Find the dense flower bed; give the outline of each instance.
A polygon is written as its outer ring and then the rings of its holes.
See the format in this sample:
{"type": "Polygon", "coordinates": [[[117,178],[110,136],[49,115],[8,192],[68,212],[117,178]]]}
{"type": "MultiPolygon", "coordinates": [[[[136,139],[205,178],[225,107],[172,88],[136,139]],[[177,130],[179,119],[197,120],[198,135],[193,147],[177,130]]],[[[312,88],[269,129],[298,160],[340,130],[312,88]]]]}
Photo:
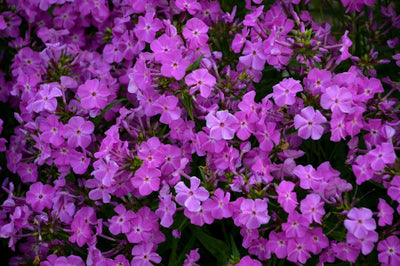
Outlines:
{"type": "Polygon", "coordinates": [[[0,81],[1,183],[0,236],[12,257],[8,264],[73,265],[275,265],[279,263],[316,264],[347,262],[361,264],[400,265],[400,134],[400,79],[400,20],[399,3],[381,0],[274,0],[232,1],[182,0],[2,0],[0,4],[0,81]]]}

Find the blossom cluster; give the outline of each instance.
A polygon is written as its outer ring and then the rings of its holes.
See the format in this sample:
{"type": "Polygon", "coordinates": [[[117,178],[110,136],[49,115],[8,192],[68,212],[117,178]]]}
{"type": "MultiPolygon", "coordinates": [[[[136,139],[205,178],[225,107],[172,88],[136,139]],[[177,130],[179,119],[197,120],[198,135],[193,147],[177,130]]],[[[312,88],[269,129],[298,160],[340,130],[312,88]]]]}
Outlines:
{"type": "Polygon", "coordinates": [[[0,103],[4,111],[0,120],[1,183],[0,234],[13,254],[8,264],[73,265],[141,265],[168,264],[261,265],[268,261],[287,260],[294,263],[326,264],[342,261],[362,264],[367,261],[390,265],[400,265],[400,101],[400,48],[399,44],[400,20],[399,4],[376,0],[321,1],[324,9],[337,10],[320,18],[315,12],[320,1],[301,0],[250,1],[170,0],[5,0],[0,9],[0,47],[8,47],[0,56],[0,103]]]}

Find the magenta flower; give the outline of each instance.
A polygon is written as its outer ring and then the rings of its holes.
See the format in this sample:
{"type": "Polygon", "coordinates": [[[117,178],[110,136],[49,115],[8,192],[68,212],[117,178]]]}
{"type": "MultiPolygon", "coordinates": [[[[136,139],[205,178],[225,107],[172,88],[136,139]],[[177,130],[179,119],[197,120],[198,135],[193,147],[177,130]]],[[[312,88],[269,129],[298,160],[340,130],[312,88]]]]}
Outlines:
{"type": "Polygon", "coordinates": [[[247,255],[242,258],[241,259],[237,264],[234,265],[237,266],[262,266],[262,263],[259,261],[255,259],[253,259],[248,255],[247,255]]]}
{"type": "Polygon", "coordinates": [[[190,189],[185,185],[183,181],[178,182],[175,186],[175,190],[177,194],[175,199],[180,205],[185,206],[188,210],[192,212],[196,212],[200,210],[200,203],[206,200],[209,196],[209,192],[205,188],[200,186],[200,180],[196,177],[190,177],[190,189]]]}
{"type": "Polygon", "coordinates": [[[105,108],[108,102],[107,97],[111,94],[107,86],[107,85],[97,79],[90,79],[83,84],[79,86],[77,91],[77,95],[80,99],[82,107],[88,109],[101,109],[105,108]]]}
{"type": "Polygon", "coordinates": [[[287,213],[291,213],[296,207],[298,204],[297,200],[297,196],[295,192],[293,192],[293,190],[295,186],[295,184],[289,181],[287,181],[283,180],[279,185],[276,191],[278,195],[278,201],[283,208],[287,213]]]}
{"type": "Polygon", "coordinates": [[[230,201],[230,194],[228,191],[224,196],[224,192],[222,189],[218,188],[214,191],[214,195],[211,199],[207,199],[203,204],[203,208],[206,210],[210,211],[213,218],[216,219],[228,218],[232,216],[232,211],[230,201]]]}
{"type": "Polygon", "coordinates": [[[53,201],[52,200],[54,196],[55,190],[55,188],[50,185],[47,184],[43,185],[43,183],[39,182],[30,185],[29,191],[26,194],[26,202],[31,205],[33,211],[35,211],[39,212],[46,208],[50,210],[53,205],[53,201]]]}
{"type": "Polygon", "coordinates": [[[158,248],[154,244],[150,242],[151,243],[147,243],[139,244],[134,246],[131,253],[134,256],[131,262],[131,265],[146,266],[152,266],[153,264],[152,262],[156,263],[160,263],[162,259],[160,255],[159,255],[154,251],[158,248]]]}
{"type": "Polygon", "coordinates": [[[161,171],[156,168],[152,168],[144,166],[142,166],[136,171],[134,176],[131,180],[133,187],[138,188],[139,192],[142,196],[146,196],[150,194],[154,191],[155,191],[159,190],[160,182],[161,171]]]}
{"type": "Polygon", "coordinates": [[[372,211],[366,208],[362,207],[363,208],[352,208],[348,214],[347,215],[348,219],[344,220],[344,225],[348,231],[358,238],[362,238],[367,236],[369,231],[372,231],[376,229],[376,223],[374,219],[372,217],[372,211]]]}
{"type": "Polygon", "coordinates": [[[141,16],[138,18],[138,22],[135,27],[134,32],[138,39],[143,40],[148,43],[151,43],[154,39],[157,32],[158,31],[163,27],[162,23],[158,18],[154,18],[155,14],[155,12],[146,12],[145,17],[141,16]]]}
{"type": "Polygon", "coordinates": [[[40,131],[42,131],[41,135],[44,142],[52,144],[54,147],[58,147],[62,144],[64,143],[64,136],[63,138],[64,130],[64,126],[59,120],[57,116],[53,114],[51,114],[44,120],[40,122],[40,131]]]}
{"type": "Polygon", "coordinates": [[[208,70],[204,68],[200,69],[194,70],[193,72],[186,76],[185,81],[186,85],[191,86],[195,85],[193,86],[195,87],[190,88],[190,94],[193,95],[195,91],[200,90],[200,95],[205,98],[207,98],[210,94],[213,88],[216,83],[216,79],[213,75],[209,74],[208,70]]]}
{"type": "Polygon", "coordinates": [[[199,265],[195,263],[200,259],[200,254],[198,252],[198,247],[197,249],[191,250],[189,254],[185,254],[186,258],[183,263],[183,266],[194,266],[199,265]]]}
{"type": "Polygon", "coordinates": [[[245,47],[243,51],[243,56],[239,57],[239,61],[247,67],[251,67],[252,69],[259,70],[263,70],[266,60],[263,47],[262,42],[260,39],[259,41],[255,42],[246,41],[245,47]]]}
{"type": "Polygon", "coordinates": [[[283,80],[278,84],[273,86],[273,92],[272,96],[275,102],[278,106],[282,107],[286,105],[291,105],[295,103],[296,99],[296,93],[302,91],[303,89],[299,81],[292,78],[286,78],[283,80]]]}
{"type": "Polygon", "coordinates": [[[170,194],[160,198],[159,208],[155,211],[155,213],[160,219],[160,224],[164,227],[168,228],[169,227],[173,224],[173,216],[175,213],[176,209],[176,205],[172,200],[172,194],[171,196],[170,194]]]}
{"type": "Polygon", "coordinates": [[[93,133],[94,129],[94,124],[90,121],[88,121],[83,118],[79,116],[75,116],[71,118],[70,119],[65,127],[64,137],[68,139],[68,145],[74,148],[79,147],[77,146],[84,148],[88,147],[91,142],[91,134],[93,133]]]}
{"type": "Polygon", "coordinates": [[[300,262],[301,264],[305,264],[306,262],[311,256],[309,252],[308,247],[306,243],[304,238],[296,238],[294,239],[289,239],[288,242],[287,247],[288,253],[287,258],[289,261],[296,262],[300,262]]]}
{"type": "Polygon", "coordinates": [[[26,107],[28,111],[32,111],[38,113],[45,110],[51,113],[53,113],[56,109],[58,104],[57,103],[57,99],[55,98],[62,96],[62,92],[61,91],[57,86],[59,86],[58,83],[48,83],[40,85],[40,89],[38,91],[35,95],[34,99],[30,102],[28,106],[26,107]]]}
{"type": "Polygon", "coordinates": [[[174,53],[172,54],[165,54],[162,60],[161,73],[163,76],[168,77],[173,77],[177,80],[181,80],[184,77],[186,69],[189,66],[190,62],[183,58],[182,57],[181,53],[174,53]]]}
{"type": "Polygon", "coordinates": [[[343,261],[355,262],[360,252],[360,248],[356,247],[353,246],[346,242],[338,242],[340,243],[335,243],[331,244],[333,252],[334,252],[337,258],[343,261]]]}
{"type": "Polygon", "coordinates": [[[346,237],[347,243],[361,249],[361,253],[364,255],[369,255],[367,254],[371,253],[375,246],[375,244],[378,240],[379,236],[377,232],[373,231],[368,231],[368,233],[366,237],[360,238],[355,237],[352,233],[347,233],[346,237]]]}
{"type": "Polygon", "coordinates": [[[381,145],[377,145],[375,149],[371,150],[367,153],[366,158],[370,164],[371,168],[375,171],[380,171],[384,169],[387,164],[391,164],[394,163],[396,159],[396,155],[394,151],[393,145],[390,143],[382,143],[381,145]]]}
{"type": "Polygon", "coordinates": [[[168,96],[166,96],[162,95],[162,96],[158,98],[158,99],[154,105],[155,109],[160,113],[161,113],[160,122],[165,123],[163,124],[168,124],[177,119],[180,118],[181,112],[181,111],[178,106],[178,98],[172,95],[168,96]]]}
{"type": "Polygon", "coordinates": [[[394,176],[387,191],[388,196],[392,199],[398,201],[396,202],[400,202],[400,177],[399,175],[395,175],[397,176],[394,176]]]}
{"type": "Polygon", "coordinates": [[[185,38],[187,41],[187,47],[191,49],[194,49],[202,46],[206,46],[206,44],[208,40],[208,34],[207,36],[208,27],[203,21],[197,18],[192,18],[187,21],[182,33],[185,38]]]}
{"type": "Polygon", "coordinates": [[[321,106],[325,109],[331,109],[333,113],[334,112],[350,113],[351,112],[352,104],[352,100],[353,96],[349,90],[345,87],[340,87],[336,85],[335,85],[328,87],[325,92],[321,96],[320,100],[321,106]]]}
{"type": "Polygon", "coordinates": [[[378,243],[377,247],[378,253],[379,251],[378,258],[379,262],[383,264],[384,265],[400,265],[400,242],[399,238],[393,235],[392,235],[378,243]]]}
{"type": "Polygon", "coordinates": [[[184,11],[188,11],[190,15],[195,15],[197,12],[202,10],[202,6],[196,1],[198,0],[175,0],[175,4],[180,10],[184,11]]]}
{"type": "Polygon", "coordinates": [[[271,252],[275,254],[279,259],[282,259],[286,257],[288,252],[287,247],[287,239],[284,232],[278,232],[278,233],[273,230],[271,230],[269,236],[268,247],[270,248],[271,252]]]}
{"type": "Polygon", "coordinates": [[[393,215],[394,211],[392,207],[388,204],[387,204],[385,200],[381,198],[379,198],[379,202],[377,207],[379,211],[378,216],[379,217],[378,224],[379,226],[392,225],[393,219],[393,215]]]}
{"type": "Polygon", "coordinates": [[[288,217],[287,222],[283,223],[282,226],[283,231],[284,231],[287,238],[303,238],[306,234],[309,227],[310,223],[307,218],[300,214],[296,211],[291,211],[293,212],[290,212],[288,217]]]}
{"type": "Polygon", "coordinates": [[[114,211],[119,215],[113,217],[107,221],[111,222],[110,223],[109,230],[113,235],[117,235],[121,233],[126,233],[130,231],[131,227],[131,225],[130,220],[135,217],[135,213],[129,209],[128,212],[123,204],[118,204],[114,209],[114,211]]]}
{"type": "Polygon", "coordinates": [[[305,199],[303,199],[300,203],[300,209],[304,217],[306,217],[309,221],[311,223],[314,221],[320,224],[322,224],[322,218],[325,213],[325,211],[323,207],[325,203],[321,201],[321,197],[317,194],[308,194],[305,199]]]}
{"type": "Polygon", "coordinates": [[[36,182],[38,178],[38,174],[37,165],[32,163],[27,164],[25,163],[18,163],[17,168],[17,172],[23,183],[31,183],[36,182]]]}
{"type": "Polygon", "coordinates": [[[324,234],[321,227],[316,227],[313,229],[307,231],[305,242],[308,250],[314,254],[320,254],[322,250],[328,247],[329,246],[329,242],[328,238],[324,234]]]}
{"type": "Polygon", "coordinates": [[[277,123],[273,122],[266,122],[269,121],[265,118],[264,118],[257,122],[256,127],[254,134],[260,144],[259,145],[260,149],[266,152],[269,152],[273,150],[274,144],[277,145],[279,144],[281,135],[277,128],[277,123]]]}
{"type": "Polygon", "coordinates": [[[206,123],[208,128],[210,128],[210,137],[216,140],[224,139],[227,140],[233,139],[233,138],[238,126],[238,121],[235,116],[231,114],[226,110],[222,111],[218,111],[214,114],[215,113],[209,113],[206,117],[206,123]]]}
{"type": "Polygon", "coordinates": [[[295,129],[298,129],[298,136],[304,139],[312,138],[314,140],[320,139],[324,132],[324,128],[321,124],[327,122],[326,118],[321,114],[319,110],[315,111],[312,106],[304,107],[300,112],[300,114],[296,114],[294,118],[294,123],[295,129]]]}
{"type": "Polygon", "coordinates": [[[255,229],[260,227],[260,225],[268,223],[271,217],[268,214],[268,208],[267,201],[259,199],[252,200],[250,199],[244,199],[240,206],[241,213],[238,218],[240,223],[244,225],[249,229],[255,229]]]}

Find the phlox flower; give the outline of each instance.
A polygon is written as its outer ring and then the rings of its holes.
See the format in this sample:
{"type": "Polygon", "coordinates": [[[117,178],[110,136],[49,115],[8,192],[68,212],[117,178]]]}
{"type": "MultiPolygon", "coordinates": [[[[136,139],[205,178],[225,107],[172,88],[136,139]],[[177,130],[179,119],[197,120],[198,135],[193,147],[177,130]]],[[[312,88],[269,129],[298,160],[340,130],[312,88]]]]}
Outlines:
{"type": "Polygon", "coordinates": [[[190,211],[189,209],[185,208],[184,211],[184,215],[189,218],[191,223],[198,226],[202,226],[206,223],[207,224],[211,224],[214,220],[214,219],[211,214],[211,210],[207,209],[204,209],[204,205],[200,205],[200,209],[197,211],[190,211]]]}
{"type": "Polygon", "coordinates": [[[380,198],[379,197],[379,202],[377,207],[379,211],[378,216],[379,217],[378,224],[379,226],[392,225],[393,219],[393,215],[394,211],[393,209],[384,199],[380,198]]]}
{"type": "Polygon", "coordinates": [[[214,194],[211,199],[207,199],[203,204],[203,208],[210,211],[214,219],[217,219],[228,218],[232,216],[232,212],[230,202],[230,194],[228,191],[224,196],[224,192],[221,188],[217,188],[214,193],[214,194]]]}
{"type": "Polygon", "coordinates": [[[266,60],[266,58],[264,54],[264,51],[261,40],[257,41],[259,42],[254,42],[246,41],[245,46],[243,50],[243,56],[239,57],[239,61],[247,67],[251,67],[252,69],[259,70],[263,70],[266,60]]]}
{"type": "Polygon", "coordinates": [[[320,139],[324,131],[324,127],[321,125],[328,121],[317,109],[316,112],[312,106],[304,107],[300,112],[300,114],[296,114],[294,118],[294,125],[298,132],[298,136],[304,139],[312,138],[314,140],[320,139]]]}
{"type": "Polygon", "coordinates": [[[400,241],[398,237],[393,235],[392,235],[387,238],[383,240],[378,243],[377,247],[378,253],[379,251],[378,258],[379,262],[383,265],[400,265],[400,241]]]}
{"type": "Polygon", "coordinates": [[[55,190],[55,188],[48,184],[44,184],[40,182],[37,182],[30,185],[29,190],[26,194],[26,203],[30,204],[32,208],[33,211],[35,211],[39,212],[46,208],[50,210],[53,205],[53,201],[52,200],[54,196],[55,190]]]}
{"type": "Polygon", "coordinates": [[[178,182],[175,186],[175,190],[177,194],[175,200],[181,205],[186,207],[189,211],[194,212],[199,211],[201,207],[200,208],[200,203],[207,199],[209,196],[209,192],[205,188],[200,186],[200,180],[196,177],[190,177],[190,189],[185,185],[183,181],[178,182]]]}
{"type": "Polygon", "coordinates": [[[249,256],[248,255],[242,258],[241,259],[237,264],[234,265],[236,266],[262,266],[261,262],[255,259],[253,259],[249,256]]]}
{"type": "Polygon", "coordinates": [[[173,223],[173,214],[174,216],[176,210],[176,206],[175,202],[172,201],[172,195],[167,195],[165,196],[160,198],[159,208],[155,211],[155,213],[160,219],[160,224],[164,227],[170,227],[173,223]]]}
{"type": "Polygon", "coordinates": [[[287,213],[291,213],[296,207],[298,204],[297,200],[297,196],[295,192],[293,192],[293,190],[295,186],[295,184],[289,181],[287,181],[283,180],[279,185],[276,191],[277,191],[278,197],[278,201],[283,208],[287,213]]]}
{"type": "Polygon", "coordinates": [[[198,0],[175,0],[175,4],[180,10],[184,11],[188,11],[189,14],[193,15],[202,10],[202,6],[196,1],[198,0]]]}
{"type": "Polygon", "coordinates": [[[269,237],[268,246],[272,253],[273,253],[280,259],[282,259],[286,257],[288,252],[287,247],[287,242],[288,240],[284,232],[278,232],[278,233],[273,230],[270,231],[269,237]]]}
{"type": "Polygon", "coordinates": [[[273,86],[273,92],[272,96],[275,102],[278,106],[282,107],[286,105],[291,105],[295,103],[296,99],[296,93],[302,91],[303,89],[299,81],[292,78],[286,78],[283,80],[278,84],[273,86]]]}
{"type": "Polygon", "coordinates": [[[64,143],[64,139],[63,135],[64,131],[64,126],[59,120],[57,116],[53,114],[51,114],[44,120],[40,122],[40,131],[42,131],[41,135],[44,142],[52,144],[55,147],[57,147],[64,143]]]}
{"type": "Polygon", "coordinates": [[[305,237],[305,243],[308,250],[314,254],[320,254],[322,250],[328,247],[329,246],[329,242],[328,238],[324,234],[321,227],[315,227],[314,229],[308,230],[308,231],[305,237]]]}
{"type": "Polygon", "coordinates": [[[149,243],[145,243],[136,245],[133,247],[131,254],[134,256],[131,262],[131,265],[144,266],[152,266],[154,262],[155,263],[160,263],[162,259],[161,256],[156,253],[155,252],[157,248],[157,246],[150,242],[149,243]]]}
{"type": "Polygon", "coordinates": [[[249,253],[257,256],[259,260],[264,261],[270,258],[271,258],[271,252],[268,246],[268,240],[264,238],[260,237],[252,242],[249,248],[249,253]]]}
{"type": "Polygon", "coordinates": [[[233,138],[238,126],[238,121],[235,116],[231,114],[226,110],[222,111],[217,111],[215,114],[211,113],[207,114],[206,119],[206,124],[209,129],[210,127],[210,137],[216,140],[224,139],[227,140],[233,139],[233,138]]]}
{"type": "Polygon", "coordinates": [[[260,227],[260,225],[268,223],[270,219],[267,208],[267,203],[265,200],[257,199],[253,200],[249,199],[244,199],[240,206],[241,213],[238,218],[240,223],[244,225],[249,229],[255,229],[260,227]]]}
{"type": "Polygon", "coordinates": [[[344,225],[348,231],[358,238],[362,238],[367,236],[369,231],[372,231],[376,229],[376,223],[374,219],[372,217],[372,211],[366,208],[362,207],[363,208],[352,208],[348,214],[347,215],[348,219],[344,220],[344,225]]]}
{"type": "Polygon", "coordinates": [[[101,109],[105,108],[108,102],[107,97],[111,94],[107,86],[107,85],[97,79],[90,79],[83,84],[79,86],[77,91],[77,95],[80,99],[82,107],[88,109],[101,109]]]}
{"type": "Polygon", "coordinates": [[[200,68],[202,69],[197,69],[193,71],[193,72],[186,76],[185,81],[186,85],[191,86],[195,85],[193,86],[195,87],[190,88],[190,94],[193,95],[195,91],[200,90],[200,95],[205,98],[207,98],[210,94],[213,88],[216,83],[216,79],[213,75],[209,74],[208,70],[204,68],[200,68]]]}
{"type": "Polygon", "coordinates": [[[136,26],[135,27],[134,31],[137,38],[143,40],[148,43],[151,43],[154,39],[156,34],[163,26],[162,22],[158,18],[154,18],[155,14],[154,12],[146,12],[145,17],[141,16],[138,18],[138,22],[136,26]]]}
{"type": "Polygon", "coordinates": [[[91,134],[93,133],[94,129],[94,124],[90,121],[85,120],[83,117],[77,116],[73,116],[75,117],[70,118],[67,125],[65,125],[64,137],[68,139],[68,145],[71,147],[75,148],[79,146],[80,147],[84,148],[88,147],[91,142],[91,134]]]}
{"type": "Polygon", "coordinates": [[[163,58],[162,59],[161,74],[166,77],[173,77],[177,80],[181,80],[184,77],[186,69],[189,65],[189,61],[188,61],[182,57],[181,53],[175,53],[171,54],[165,54],[163,58]]]}
{"type": "Polygon", "coordinates": [[[150,194],[154,191],[155,191],[159,190],[160,182],[161,171],[156,168],[146,167],[147,166],[142,166],[136,171],[134,176],[131,180],[133,187],[138,188],[139,192],[142,196],[146,196],[150,194]]]}
{"type": "Polygon", "coordinates": [[[303,238],[306,234],[310,223],[306,217],[303,216],[305,215],[300,214],[296,211],[291,211],[293,212],[290,212],[288,217],[287,222],[283,223],[282,226],[283,231],[284,231],[287,238],[303,238]]]}
{"type": "Polygon", "coordinates": [[[306,262],[311,256],[309,252],[308,247],[306,243],[304,238],[295,238],[293,239],[289,239],[287,248],[288,252],[287,258],[289,261],[296,262],[300,262],[301,264],[305,264],[306,262]]]}
{"type": "Polygon", "coordinates": [[[61,90],[57,87],[60,86],[56,83],[46,83],[41,85],[38,91],[35,95],[35,96],[26,108],[27,108],[28,111],[32,111],[38,113],[44,110],[50,112],[48,113],[53,113],[56,109],[58,104],[57,103],[57,99],[55,98],[62,96],[61,90]]]}
{"type": "Polygon", "coordinates": [[[379,171],[383,170],[386,166],[387,164],[391,164],[395,162],[396,158],[396,157],[393,146],[391,143],[382,143],[381,145],[377,145],[375,149],[371,150],[367,153],[366,158],[369,162],[371,166],[371,168],[375,171],[379,171]]]}
{"type": "Polygon", "coordinates": [[[340,87],[336,85],[335,85],[328,87],[325,92],[321,95],[320,102],[321,106],[325,109],[331,109],[333,113],[334,112],[350,113],[351,112],[352,104],[352,100],[353,96],[349,90],[345,87],[340,87]]]}
{"type": "Polygon", "coordinates": [[[304,217],[308,219],[310,223],[314,221],[320,224],[322,223],[322,218],[325,213],[325,211],[323,207],[325,202],[321,201],[321,197],[317,194],[308,194],[300,203],[300,209],[304,217]]]}
{"type": "Polygon", "coordinates": [[[123,204],[118,204],[114,209],[114,210],[118,215],[114,216],[110,219],[109,220],[110,223],[109,230],[113,235],[117,235],[121,233],[126,233],[130,231],[131,227],[130,218],[131,220],[134,216],[135,218],[135,213],[129,209],[128,212],[123,204]]]}
{"type": "Polygon", "coordinates": [[[399,175],[395,175],[397,176],[394,176],[387,191],[388,196],[392,199],[395,200],[400,203],[400,177],[399,175]]]}
{"type": "Polygon", "coordinates": [[[355,247],[346,242],[338,242],[340,243],[335,243],[331,244],[333,252],[334,252],[336,257],[341,260],[344,261],[355,262],[359,255],[360,251],[359,247],[355,247]]]}
{"type": "Polygon", "coordinates": [[[187,47],[191,49],[194,49],[198,47],[206,46],[206,44],[208,40],[208,34],[207,36],[208,27],[203,21],[197,18],[192,18],[187,21],[182,33],[185,38],[187,42],[187,47]]]}
{"type": "Polygon", "coordinates": [[[375,245],[375,244],[378,240],[379,236],[377,232],[373,231],[368,231],[368,233],[365,237],[359,238],[355,237],[352,233],[347,233],[346,237],[347,243],[361,249],[361,253],[364,255],[368,255],[374,249],[375,245]]]}

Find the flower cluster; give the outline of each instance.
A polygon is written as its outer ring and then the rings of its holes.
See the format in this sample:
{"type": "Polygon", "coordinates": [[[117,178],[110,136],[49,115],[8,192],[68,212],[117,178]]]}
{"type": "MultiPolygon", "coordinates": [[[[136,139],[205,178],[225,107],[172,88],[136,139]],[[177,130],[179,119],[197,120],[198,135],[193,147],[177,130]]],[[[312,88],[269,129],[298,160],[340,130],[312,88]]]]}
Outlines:
{"type": "Polygon", "coordinates": [[[322,1],[326,7],[336,11],[321,17],[313,13],[320,1],[280,0],[271,1],[249,0],[234,2],[203,0],[7,0],[0,6],[0,46],[8,49],[0,55],[0,103],[3,111],[0,121],[1,182],[0,237],[5,239],[13,254],[8,264],[73,265],[139,265],[168,264],[260,265],[282,259],[295,263],[325,264],[334,262],[400,264],[400,101],[400,49],[398,37],[400,33],[400,14],[395,3],[377,0],[322,1]]]}

